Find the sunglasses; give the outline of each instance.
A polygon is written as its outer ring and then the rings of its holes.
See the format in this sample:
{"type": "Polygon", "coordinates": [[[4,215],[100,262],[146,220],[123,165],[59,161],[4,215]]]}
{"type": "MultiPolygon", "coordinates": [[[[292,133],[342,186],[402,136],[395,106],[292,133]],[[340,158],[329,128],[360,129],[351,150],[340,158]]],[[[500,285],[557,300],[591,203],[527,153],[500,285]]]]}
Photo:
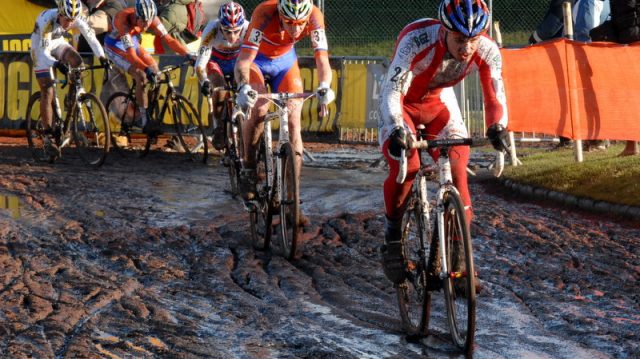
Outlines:
{"type": "Polygon", "coordinates": [[[301,26],[306,24],[307,22],[307,20],[298,20],[282,19],[282,20],[285,25],[292,26],[301,26]]]}

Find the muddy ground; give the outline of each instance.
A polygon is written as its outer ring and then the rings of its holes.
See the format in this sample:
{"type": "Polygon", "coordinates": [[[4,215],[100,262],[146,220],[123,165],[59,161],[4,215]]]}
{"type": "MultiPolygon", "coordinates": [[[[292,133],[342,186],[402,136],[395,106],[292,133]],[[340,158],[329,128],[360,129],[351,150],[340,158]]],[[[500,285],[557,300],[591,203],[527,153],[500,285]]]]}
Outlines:
{"type": "MultiPolygon", "coordinates": [[[[122,160],[113,155],[99,171],[89,169],[69,156],[54,165],[33,163],[24,144],[0,145],[0,357],[12,358],[379,358],[458,357],[458,351],[451,345],[442,305],[443,294],[436,292],[430,327],[433,335],[413,343],[402,336],[394,289],[382,274],[377,249],[382,242],[383,223],[381,186],[385,170],[368,166],[379,157],[374,147],[308,146],[316,161],[304,167],[302,183],[303,211],[310,218],[296,259],[291,261],[251,248],[247,216],[240,202],[229,195],[225,169],[215,160],[207,166],[190,163],[179,154],[157,152],[144,159],[122,160]]],[[[542,203],[531,203],[507,193],[485,176],[470,181],[476,215],[472,227],[477,267],[485,290],[478,299],[477,340],[474,356],[480,358],[608,358],[637,358],[640,351],[640,225],[542,203]]]]}

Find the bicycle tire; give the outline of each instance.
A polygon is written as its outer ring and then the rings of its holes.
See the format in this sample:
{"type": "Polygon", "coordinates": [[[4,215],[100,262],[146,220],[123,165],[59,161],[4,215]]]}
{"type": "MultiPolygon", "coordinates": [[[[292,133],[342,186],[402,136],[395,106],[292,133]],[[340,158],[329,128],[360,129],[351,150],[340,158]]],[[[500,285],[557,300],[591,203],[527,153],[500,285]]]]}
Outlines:
{"type": "Polygon", "coordinates": [[[256,158],[256,179],[257,201],[258,207],[249,212],[250,218],[250,225],[252,241],[254,248],[261,250],[265,250],[269,248],[271,237],[273,209],[271,200],[273,192],[272,188],[269,187],[267,179],[267,155],[265,141],[262,135],[258,143],[256,158]]]}
{"type": "Polygon", "coordinates": [[[71,127],[72,135],[77,151],[79,155],[85,163],[93,167],[99,167],[104,163],[110,148],[111,136],[108,121],[108,116],[104,107],[98,98],[93,93],[85,93],[80,96],[74,110],[71,127]]]}
{"type": "Polygon", "coordinates": [[[287,142],[282,145],[280,155],[282,173],[280,187],[280,229],[281,249],[283,257],[290,260],[294,258],[296,250],[299,231],[300,201],[299,198],[299,169],[297,168],[295,154],[291,144],[287,142]]]}
{"type": "Polygon", "coordinates": [[[228,170],[230,185],[230,192],[234,198],[240,194],[239,183],[239,178],[241,167],[242,149],[241,124],[239,119],[232,119],[231,109],[229,106],[229,101],[224,101],[221,121],[224,126],[225,130],[223,161],[228,170]],[[236,131],[234,134],[234,125],[233,121],[238,121],[236,127],[236,131]]]}
{"type": "MultiPolygon", "coordinates": [[[[168,103],[164,108],[163,113],[170,107],[172,111],[173,122],[177,137],[188,156],[195,162],[201,162],[206,164],[208,159],[208,140],[198,113],[192,103],[185,97],[179,94],[175,94],[174,97],[167,99],[168,103]]],[[[165,118],[161,114],[160,119],[165,118]]]]}
{"type": "Polygon", "coordinates": [[[444,279],[444,285],[445,303],[450,331],[454,344],[466,353],[470,353],[473,349],[476,323],[476,308],[475,275],[470,233],[466,223],[466,215],[463,204],[457,191],[447,190],[443,197],[445,243],[447,264],[449,271],[452,271],[453,259],[453,238],[458,235],[463,244],[466,272],[462,272],[460,278],[454,278],[450,275],[444,279]]]}
{"type": "Polygon", "coordinates": [[[132,136],[130,132],[124,131],[122,123],[133,123],[137,106],[135,98],[132,94],[125,92],[116,92],[109,97],[105,105],[105,109],[107,113],[110,130],[112,148],[121,158],[142,157],[142,150],[144,145],[141,141],[146,142],[146,135],[143,139],[139,136],[132,136]],[[131,110],[127,111],[128,107],[131,110]]]}
{"type": "Polygon", "coordinates": [[[50,157],[45,153],[44,146],[44,130],[41,119],[40,108],[40,104],[41,92],[38,91],[31,96],[28,103],[26,115],[26,135],[31,154],[34,159],[39,162],[52,162],[50,157]]]}
{"type": "MultiPolygon", "coordinates": [[[[422,205],[417,193],[413,191],[403,218],[403,233],[402,237],[404,253],[407,265],[407,279],[396,286],[397,297],[403,328],[407,335],[421,337],[427,334],[429,323],[431,304],[431,293],[427,288],[427,266],[428,260],[427,255],[431,249],[429,223],[425,222],[422,205]]],[[[417,177],[416,181],[421,180],[417,177]]]]}

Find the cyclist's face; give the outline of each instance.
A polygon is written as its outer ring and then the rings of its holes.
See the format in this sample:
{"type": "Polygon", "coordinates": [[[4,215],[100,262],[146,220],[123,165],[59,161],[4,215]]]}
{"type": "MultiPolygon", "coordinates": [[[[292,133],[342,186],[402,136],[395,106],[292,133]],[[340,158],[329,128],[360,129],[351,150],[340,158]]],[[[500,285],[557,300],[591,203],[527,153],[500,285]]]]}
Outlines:
{"type": "Polygon", "coordinates": [[[283,29],[294,39],[300,36],[307,25],[307,20],[292,20],[282,18],[283,29]]]}
{"type": "Polygon", "coordinates": [[[241,32],[241,28],[221,28],[222,33],[226,41],[232,44],[238,41],[241,32]]]}
{"type": "Polygon", "coordinates": [[[75,22],[75,20],[74,18],[70,18],[61,15],[59,18],[59,23],[64,30],[68,30],[75,22]]]}
{"type": "Polygon", "coordinates": [[[481,34],[474,37],[468,37],[456,32],[447,31],[446,41],[447,49],[449,52],[456,60],[461,61],[468,62],[476,51],[478,47],[481,34]]]}
{"type": "Polygon", "coordinates": [[[151,24],[152,20],[144,21],[143,19],[137,18],[136,19],[136,26],[140,28],[144,31],[144,30],[148,29],[151,24]]]}

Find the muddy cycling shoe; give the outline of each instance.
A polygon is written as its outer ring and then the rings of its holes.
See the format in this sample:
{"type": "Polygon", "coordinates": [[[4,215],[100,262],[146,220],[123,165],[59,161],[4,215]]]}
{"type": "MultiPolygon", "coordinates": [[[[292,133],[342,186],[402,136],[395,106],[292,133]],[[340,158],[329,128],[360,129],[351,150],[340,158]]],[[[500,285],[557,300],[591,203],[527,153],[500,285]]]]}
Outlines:
{"type": "Polygon", "coordinates": [[[216,150],[220,150],[224,149],[225,145],[224,136],[224,128],[221,126],[214,129],[213,134],[212,142],[214,147],[216,150]]]}
{"type": "Polygon", "coordinates": [[[256,171],[253,169],[242,169],[240,173],[239,181],[238,186],[239,184],[239,189],[245,201],[249,201],[255,199],[256,195],[256,171]]]}
{"type": "Polygon", "coordinates": [[[45,156],[49,157],[49,159],[55,159],[60,157],[61,153],[59,148],[56,144],[54,139],[48,136],[45,136],[43,140],[43,147],[45,156]]]}
{"type": "Polygon", "coordinates": [[[386,243],[380,247],[380,249],[382,256],[382,262],[384,274],[389,280],[395,284],[401,283],[405,280],[406,276],[405,266],[404,262],[402,242],[398,241],[386,243]]]}

